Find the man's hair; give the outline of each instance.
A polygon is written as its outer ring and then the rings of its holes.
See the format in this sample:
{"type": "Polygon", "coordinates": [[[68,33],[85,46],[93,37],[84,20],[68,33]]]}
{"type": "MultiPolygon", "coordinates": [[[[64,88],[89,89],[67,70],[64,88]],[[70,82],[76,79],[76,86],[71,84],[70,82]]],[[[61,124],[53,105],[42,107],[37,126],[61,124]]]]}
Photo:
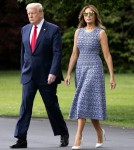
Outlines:
{"type": "Polygon", "coordinates": [[[30,8],[34,8],[38,9],[39,12],[43,12],[43,8],[42,4],[38,3],[31,3],[26,6],[26,10],[28,10],[30,8]]]}

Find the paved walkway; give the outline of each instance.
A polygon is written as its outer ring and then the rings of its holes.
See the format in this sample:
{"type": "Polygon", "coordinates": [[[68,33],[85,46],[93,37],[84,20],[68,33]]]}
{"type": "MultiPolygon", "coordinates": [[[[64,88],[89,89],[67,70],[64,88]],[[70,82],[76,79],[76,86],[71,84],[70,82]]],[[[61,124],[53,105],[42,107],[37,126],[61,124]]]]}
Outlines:
{"type": "MultiPolygon", "coordinates": [[[[31,122],[28,134],[28,150],[71,150],[74,141],[74,137],[76,132],[77,123],[73,121],[67,121],[67,125],[69,129],[70,135],[70,142],[68,147],[62,148],[58,147],[60,139],[60,136],[53,136],[53,133],[48,119],[32,119],[31,122]]],[[[105,150],[134,150],[134,129],[130,129],[118,127],[114,127],[107,125],[102,125],[106,132],[106,140],[104,143],[104,147],[98,149],[105,150]]],[[[0,150],[10,150],[9,146],[15,143],[17,139],[13,138],[14,130],[16,123],[17,119],[15,118],[0,118],[0,150]]],[[[83,139],[82,150],[95,150],[96,136],[94,128],[93,128],[91,123],[86,123],[83,134],[83,139]]]]}

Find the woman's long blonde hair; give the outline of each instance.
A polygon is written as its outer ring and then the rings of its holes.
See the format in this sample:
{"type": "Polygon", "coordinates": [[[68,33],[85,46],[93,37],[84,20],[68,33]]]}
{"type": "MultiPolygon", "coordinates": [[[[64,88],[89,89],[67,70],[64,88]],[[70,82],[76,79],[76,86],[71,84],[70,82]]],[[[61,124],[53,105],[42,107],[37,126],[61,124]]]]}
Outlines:
{"type": "Polygon", "coordinates": [[[106,29],[105,26],[102,25],[102,23],[99,13],[97,9],[94,5],[88,5],[84,7],[81,11],[78,18],[79,20],[78,28],[81,28],[86,26],[87,25],[84,19],[83,13],[84,13],[87,8],[90,8],[95,14],[96,19],[95,20],[95,25],[99,27],[100,27],[100,28],[105,30],[106,29]]]}

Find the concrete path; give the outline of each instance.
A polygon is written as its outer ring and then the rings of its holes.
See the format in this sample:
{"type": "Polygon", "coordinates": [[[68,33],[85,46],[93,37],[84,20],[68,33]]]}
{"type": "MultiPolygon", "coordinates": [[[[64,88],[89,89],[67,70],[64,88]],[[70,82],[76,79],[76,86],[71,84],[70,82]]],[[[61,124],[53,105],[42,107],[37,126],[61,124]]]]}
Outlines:
{"type": "MultiPolygon", "coordinates": [[[[74,137],[76,132],[77,122],[71,121],[67,121],[67,125],[69,129],[70,135],[70,142],[68,147],[62,148],[59,147],[60,136],[53,136],[53,133],[48,119],[32,119],[28,133],[28,150],[71,150],[74,141],[74,137]]],[[[130,129],[118,127],[114,127],[107,125],[102,125],[106,132],[106,141],[104,141],[104,147],[98,149],[105,150],[134,150],[134,129],[130,129]]],[[[15,143],[16,139],[13,137],[14,131],[15,126],[17,121],[17,118],[0,118],[0,150],[10,150],[9,146],[15,143]]],[[[82,150],[95,150],[96,136],[95,130],[94,129],[91,123],[87,122],[83,133],[83,139],[82,150]]]]}

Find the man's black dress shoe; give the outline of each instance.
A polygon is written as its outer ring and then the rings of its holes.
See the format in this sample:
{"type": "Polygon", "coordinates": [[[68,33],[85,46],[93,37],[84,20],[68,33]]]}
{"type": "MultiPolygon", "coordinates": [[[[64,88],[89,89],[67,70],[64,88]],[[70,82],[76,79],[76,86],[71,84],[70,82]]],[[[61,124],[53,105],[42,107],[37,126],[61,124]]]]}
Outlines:
{"type": "Polygon", "coordinates": [[[27,141],[26,140],[22,140],[18,139],[16,143],[16,144],[13,145],[9,147],[13,149],[20,148],[27,148],[27,141]]]}
{"type": "Polygon", "coordinates": [[[68,134],[66,135],[61,135],[61,138],[60,143],[61,141],[60,147],[64,147],[68,145],[69,143],[69,135],[68,134]]]}

